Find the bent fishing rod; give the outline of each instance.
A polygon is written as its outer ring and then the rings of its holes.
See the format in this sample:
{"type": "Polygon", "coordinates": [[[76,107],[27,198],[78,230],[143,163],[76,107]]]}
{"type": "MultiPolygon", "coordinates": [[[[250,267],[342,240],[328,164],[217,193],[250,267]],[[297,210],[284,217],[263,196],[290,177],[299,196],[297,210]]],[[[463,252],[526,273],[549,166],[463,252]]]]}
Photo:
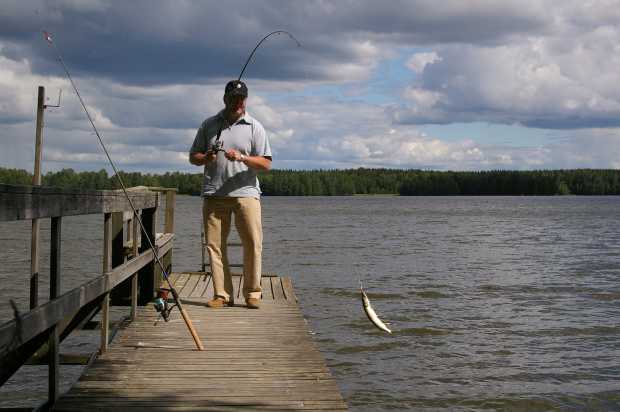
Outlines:
{"type": "Polygon", "coordinates": [[[71,76],[69,71],[62,58],[61,54],[50,33],[43,31],[46,42],[54,49],[61,64],[74,90],[102,148],[116,176],[118,182],[133,212],[135,218],[139,224],[145,236],[152,251],[157,264],[161,270],[164,278],[168,285],[176,306],[178,307],[184,321],[190,332],[198,350],[203,351],[204,347],[191,321],[187,312],[183,307],[178,293],[170,281],[168,274],[150,237],[127,191],[121,176],[116,167],[92,118],[80,94],[76,85],[71,76]]]}
{"type": "Polygon", "coordinates": [[[263,37],[254,48],[250,54],[243,67],[238,77],[238,81],[240,81],[245,71],[246,67],[247,67],[256,51],[264,41],[268,38],[273,35],[285,34],[289,36],[293,41],[295,41],[298,47],[301,47],[301,43],[290,33],[286,31],[282,30],[278,30],[270,33],[263,37]]]}

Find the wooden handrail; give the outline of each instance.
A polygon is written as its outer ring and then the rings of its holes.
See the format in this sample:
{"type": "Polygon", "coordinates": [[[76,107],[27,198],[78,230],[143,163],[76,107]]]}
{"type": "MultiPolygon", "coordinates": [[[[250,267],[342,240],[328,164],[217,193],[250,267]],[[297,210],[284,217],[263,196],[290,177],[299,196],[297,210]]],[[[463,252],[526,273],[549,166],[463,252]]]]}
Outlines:
{"type": "MultiPolygon", "coordinates": [[[[0,359],[4,357],[18,345],[10,345],[15,342],[22,344],[26,342],[60,322],[65,318],[73,314],[83,306],[107,293],[153,260],[153,249],[148,249],[136,257],[106,273],[82,285],[67,292],[55,299],[47,302],[24,314],[17,320],[12,320],[0,325],[0,359]]],[[[161,256],[166,253],[173,247],[174,234],[165,234],[156,241],[156,246],[161,256]]]]}
{"type": "Polygon", "coordinates": [[[15,319],[0,325],[0,386],[43,345],[47,342],[50,373],[48,402],[51,406],[58,397],[59,342],[74,329],[94,315],[100,305],[102,313],[101,331],[102,335],[101,352],[105,351],[109,339],[107,313],[111,291],[126,293],[131,296],[132,318],[136,317],[137,294],[139,288],[141,305],[151,300],[158,285],[154,253],[146,239],[151,239],[159,256],[170,266],[173,243],[175,189],[155,188],[157,192],[144,188],[129,188],[128,193],[131,203],[122,191],[99,191],[33,186],[19,186],[0,184],[0,221],[10,221],[47,218],[52,218],[52,261],[50,274],[53,285],[49,301],[23,314],[17,314],[15,319]],[[58,297],[52,290],[60,290],[60,224],[62,216],[84,215],[101,214],[105,215],[104,252],[104,269],[102,275],[58,297]],[[166,211],[165,234],[156,238],[155,234],[157,210],[161,196],[159,192],[166,192],[166,211]],[[131,225],[123,225],[123,212],[134,212],[131,204],[143,221],[145,231],[138,242],[139,229],[131,213],[131,225]],[[123,246],[124,230],[129,235],[131,227],[131,260],[126,261],[123,246]],[[118,286],[130,277],[132,287],[131,294],[118,286]],[[121,225],[111,230],[113,219],[118,225],[119,218],[121,225]]]}
{"type": "MultiPolygon", "coordinates": [[[[11,221],[64,216],[111,213],[116,212],[131,211],[131,207],[124,193],[116,191],[99,191],[37,186],[19,186],[0,184],[0,221],[11,221]]],[[[127,191],[135,208],[139,210],[153,208],[158,206],[159,196],[158,192],[144,191],[127,191]]]]}

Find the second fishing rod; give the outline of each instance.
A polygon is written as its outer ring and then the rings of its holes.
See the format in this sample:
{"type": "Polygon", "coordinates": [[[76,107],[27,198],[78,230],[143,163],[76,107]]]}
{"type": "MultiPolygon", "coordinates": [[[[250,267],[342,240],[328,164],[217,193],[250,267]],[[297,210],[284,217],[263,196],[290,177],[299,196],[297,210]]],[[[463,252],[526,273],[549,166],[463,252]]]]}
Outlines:
{"type": "Polygon", "coordinates": [[[95,124],[65,63],[60,52],[53,39],[50,33],[43,31],[46,42],[55,50],[57,57],[65,72],[94,131],[121,188],[132,210],[135,220],[138,222],[142,232],[147,240],[148,244],[152,251],[157,264],[161,270],[163,276],[168,285],[176,305],[178,307],[183,319],[187,326],[198,350],[204,350],[204,347],[191,321],[187,312],[183,307],[178,293],[170,281],[167,271],[160,258],[156,248],[137,211],[128,193],[122,178],[111,157],[95,124]]]}

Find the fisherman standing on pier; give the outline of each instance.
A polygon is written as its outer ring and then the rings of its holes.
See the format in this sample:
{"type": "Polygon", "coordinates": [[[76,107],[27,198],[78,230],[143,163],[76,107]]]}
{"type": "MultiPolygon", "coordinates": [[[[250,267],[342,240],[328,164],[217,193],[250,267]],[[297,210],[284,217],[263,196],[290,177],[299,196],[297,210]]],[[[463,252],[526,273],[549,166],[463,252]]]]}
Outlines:
{"type": "Polygon", "coordinates": [[[236,226],[243,245],[244,278],[243,293],[248,308],[258,309],[260,304],[261,289],[262,233],[260,193],[257,171],[270,170],[272,161],[270,145],[262,124],[245,111],[248,92],[246,84],[238,79],[227,83],[223,100],[226,107],[215,115],[205,120],[198,130],[189,154],[189,163],[199,166],[204,165],[203,202],[204,229],[206,236],[214,287],[214,298],[207,303],[210,308],[218,308],[234,304],[233,287],[226,247],[231,225],[231,218],[234,213],[236,226]]]}

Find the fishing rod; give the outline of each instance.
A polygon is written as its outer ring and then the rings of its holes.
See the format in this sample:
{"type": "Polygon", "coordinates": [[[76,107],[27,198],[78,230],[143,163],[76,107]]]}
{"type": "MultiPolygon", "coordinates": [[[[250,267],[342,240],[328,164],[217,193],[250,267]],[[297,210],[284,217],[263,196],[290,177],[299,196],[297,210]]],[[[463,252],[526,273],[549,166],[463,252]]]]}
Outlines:
{"type": "Polygon", "coordinates": [[[204,347],[191,321],[187,312],[183,307],[178,293],[170,281],[168,274],[148,233],[127,191],[121,176],[116,167],[81,96],[76,85],[71,76],[69,71],[62,58],[61,54],[50,33],[43,31],[44,37],[48,43],[55,51],[59,60],[81,104],[105,154],[115,174],[119,184],[133,212],[135,218],[139,224],[143,233],[144,233],[156,261],[162,272],[163,276],[169,287],[169,290],[172,294],[174,300],[190,332],[198,350],[203,351],[204,347]]]}
{"type": "Polygon", "coordinates": [[[301,47],[301,43],[290,33],[286,31],[282,30],[278,30],[270,33],[261,39],[251,52],[242,69],[237,80],[240,81],[245,71],[245,70],[253,56],[256,51],[264,41],[268,38],[273,35],[285,34],[289,36],[293,41],[295,41],[298,47],[301,47]]]}

